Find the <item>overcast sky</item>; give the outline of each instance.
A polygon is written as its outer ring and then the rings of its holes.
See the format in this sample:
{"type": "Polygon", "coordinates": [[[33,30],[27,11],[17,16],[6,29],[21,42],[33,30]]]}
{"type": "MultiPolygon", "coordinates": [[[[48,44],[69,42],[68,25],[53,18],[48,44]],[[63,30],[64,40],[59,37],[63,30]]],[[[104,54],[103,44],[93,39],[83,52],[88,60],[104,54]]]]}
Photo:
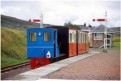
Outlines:
{"type": "Polygon", "coordinates": [[[85,1],[79,0],[38,0],[40,1],[34,0],[27,0],[29,1],[23,0],[24,1],[16,0],[2,0],[1,5],[1,9],[0,13],[2,13],[4,15],[10,16],[25,20],[33,19],[40,18],[41,11],[43,14],[44,23],[49,24],[58,25],[62,25],[66,22],[70,22],[74,24],[81,25],[82,25],[86,22],[87,25],[90,24],[94,26],[96,26],[100,24],[104,24],[104,22],[93,22],[92,19],[103,18],[105,18],[105,13],[107,10],[108,27],[115,27],[120,26],[120,1],[91,1],[83,0],[85,1]]]}

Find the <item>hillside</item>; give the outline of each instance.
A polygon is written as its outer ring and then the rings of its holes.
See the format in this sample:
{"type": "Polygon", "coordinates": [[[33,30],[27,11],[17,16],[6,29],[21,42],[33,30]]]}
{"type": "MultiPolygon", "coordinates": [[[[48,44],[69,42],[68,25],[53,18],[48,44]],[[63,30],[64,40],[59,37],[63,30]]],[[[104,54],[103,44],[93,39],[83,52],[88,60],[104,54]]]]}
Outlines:
{"type": "Polygon", "coordinates": [[[26,32],[21,30],[17,30],[3,27],[1,29],[1,58],[2,56],[1,61],[1,66],[4,67],[11,65],[12,65],[26,61],[27,61],[26,54],[26,32]]]}
{"type": "MultiPolygon", "coordinates": [[[[34,28],[38,27],[41,25],[38,23],[30,22],[23,20],[12,17],[3,15],[1,15],[1,26],[4,27],[13,28],[17,29],[21,29],[34,28]]],[[[53,26],[53,25],[48,24],[44,24],[44,27],[53,26]]]]}
{"type": "MultiPolygon", "coordinates": [[[[5,67],[16,64],[26,61],[28,61],[27,57],[26,56],[26,29],[29,28],[35,28],[40,26],[40,24],[38,23],[30,22],[23,20],[8,16],[2,15],[1,16],[1,28],[2,26],[1,31],[1,58],[2,56],[1,61],[1,66],[4,67],[5,67]]],[[[54,25],[44,24],[44,27],[52,26],[54,25]]]]}

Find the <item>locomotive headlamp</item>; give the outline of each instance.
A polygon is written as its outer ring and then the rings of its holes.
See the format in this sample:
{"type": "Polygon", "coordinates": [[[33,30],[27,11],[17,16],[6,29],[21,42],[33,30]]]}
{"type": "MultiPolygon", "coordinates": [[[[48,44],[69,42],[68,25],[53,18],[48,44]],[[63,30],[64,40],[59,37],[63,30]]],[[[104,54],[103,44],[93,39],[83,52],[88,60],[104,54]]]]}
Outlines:
{"type": "Polygon", "coordinates": [[[50,51],[48,51],[46,55],[46,58],[50,58],[51,56],[50,51]]]}
{"type": "Polygon", "coordinates": [[[38,35],[41,35],[41,32],[39,32],[38,35]]]}

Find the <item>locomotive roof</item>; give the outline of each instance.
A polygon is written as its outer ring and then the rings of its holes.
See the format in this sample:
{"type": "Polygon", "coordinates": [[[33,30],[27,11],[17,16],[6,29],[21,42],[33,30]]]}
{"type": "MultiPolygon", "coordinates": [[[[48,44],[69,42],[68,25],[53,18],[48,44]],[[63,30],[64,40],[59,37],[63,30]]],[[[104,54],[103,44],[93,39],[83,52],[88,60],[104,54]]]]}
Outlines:
{"type": "Polygon", "coordinates": [[[69,28],[62,26],[49,26],[51,27],[47,27],[45,28],[50,28],[61,29],[69,29],[69,28]]]}
{"type": "Polygon", "coordinates": [[[26,30],[30,30],[39,29],[50,29],[55,30],[57,29],[49,28],[30,28],[26,30]]]}
{"type": "Polygon", "coordinates": [[[64,29],[69,30],[67,29],[72,29],[77,30],[74,28],[70,28],[63,26],[48,26],[50,27],[41,28],[37,27],[39,28],[30,28],[26,30],[40,29],[50,29],[55,30],[64,29]]]}

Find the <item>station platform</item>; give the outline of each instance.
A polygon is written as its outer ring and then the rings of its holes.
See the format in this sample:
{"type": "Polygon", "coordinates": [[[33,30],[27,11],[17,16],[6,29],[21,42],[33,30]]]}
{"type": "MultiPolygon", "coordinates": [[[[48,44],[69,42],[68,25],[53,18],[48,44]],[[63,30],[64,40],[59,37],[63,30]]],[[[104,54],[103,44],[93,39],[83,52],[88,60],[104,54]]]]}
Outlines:
{"type": "Polygon", "coordinates": [[[22,73],[13,77],[6,79],[9,80],[35,80],[33,81],[37,80],[42,79],[42,77],[48,74],[58,70],[64,67],[69,65],[70,64],[82,59],[89,57],[98,53],[99,53],[101,52],[91,51],[90,52],[76,56],[65,59],[60,61],[56,62],[53,63],[39,68],[29,71],[22,73]]]}

